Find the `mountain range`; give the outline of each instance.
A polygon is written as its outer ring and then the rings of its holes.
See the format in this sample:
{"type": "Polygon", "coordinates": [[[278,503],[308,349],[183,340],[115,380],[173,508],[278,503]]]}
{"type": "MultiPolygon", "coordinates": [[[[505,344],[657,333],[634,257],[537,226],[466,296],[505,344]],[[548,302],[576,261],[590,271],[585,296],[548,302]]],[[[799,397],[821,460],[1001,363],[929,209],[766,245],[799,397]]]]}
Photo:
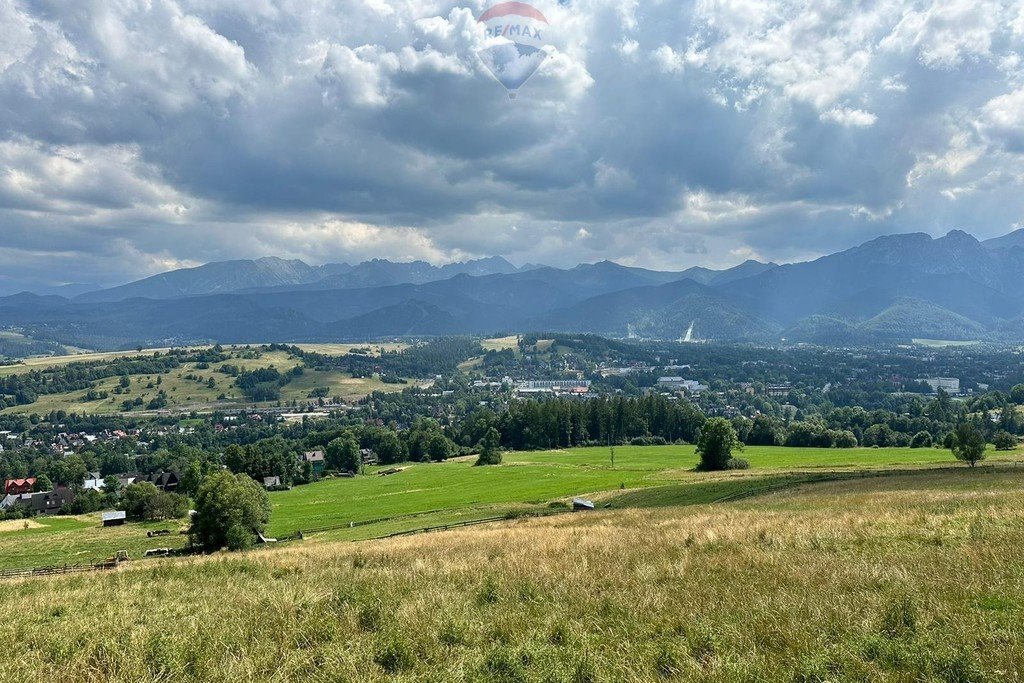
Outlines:
{"type": "Polygon", "coordinates": [[[354,266],[344,263],[311,266],[300,260],[286,260],[275,257],[266,257],[254,260],[239,260],[209,263],[201,266],[171,271],[120,286],[81,293],[75,299],[81,302],[112,302],[135,298],[167,299],[273,288],[320,290],[382,286],[403,283],[422,283],[449,278],[459,274],[480,275],[516,272],[520,270],[501,257],[494,257],[436,267],[424,261],[397,263],[381,259],[370,260],[354,266]]]}
{"type": "Polygon", "coordinates": [[[455,334],[480,334],[540,330],[676,339],[689,332],[691,339],[806,342],[841,345],[884,343],[921,338],[959,340],[1024,341],[1024,229],[984,242],[956,229],[937,239],[922,233],[890,235],[812,261],[783,265],[748,261],[728,270],[694,269],[660,272],[606,261],[563,269],[534,265],[517,268],[500,256],[439,267],[424,262],[398,263],[378,259],[362,263],[311,266],[301,261],[274,258],[210,263],[199,267],[172,271],[116,287],[67,296],[24,293],[0,299],[0,326],[16,328],[39,338],[95,348],[199,342],[327,341],[455,334]]]}

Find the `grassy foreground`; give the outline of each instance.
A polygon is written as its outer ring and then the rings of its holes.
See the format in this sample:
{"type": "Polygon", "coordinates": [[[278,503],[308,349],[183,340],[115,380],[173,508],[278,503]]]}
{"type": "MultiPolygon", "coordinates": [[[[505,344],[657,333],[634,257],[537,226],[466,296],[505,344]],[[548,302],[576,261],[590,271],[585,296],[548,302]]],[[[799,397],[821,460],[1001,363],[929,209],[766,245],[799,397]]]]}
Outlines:
{"type": "Polygon", "coordinates": [[[600,512],[497,524],[450,532],[355,544],[313,541],[241,556],[161,561],[107,574],[0,583],[0,600],[18,606],[17,617],[0,621],[1,675],[5,680],[122,681],[162,680],[369,681],[1018,681],[1024,668],[1024,471],[963,469],[810,485],[733,503],[600,512]]]}

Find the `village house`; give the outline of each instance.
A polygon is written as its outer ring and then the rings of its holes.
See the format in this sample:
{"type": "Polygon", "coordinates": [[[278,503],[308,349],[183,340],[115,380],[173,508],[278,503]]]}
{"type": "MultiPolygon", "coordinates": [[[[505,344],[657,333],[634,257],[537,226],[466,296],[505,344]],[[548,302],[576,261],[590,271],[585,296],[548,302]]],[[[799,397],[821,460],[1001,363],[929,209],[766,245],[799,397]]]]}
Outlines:
{"type": "Polygon", "coordinates": [[[37,480],[35,477],[18,479],[10,479],[5,481],[4,493],[10,495],[19,495],[32,492],[37,480]]]}
{"type": "Polygon", "coordinates": [[[56,514],[61,508],[74,502],[74,493],[69,487],[58,487],[51,491],[31,493],[24,493],[19,495],[9,494],[0,503],[0,510],[10,510],[16,508],[28,508],[37,515],[56,514]]]}
{"type": "Polygon", "coordinates": [[[105,483],[99,472],[89,472],[83,482],[82,488],[86,490],[95,490],[100,491],[105,487],[105,483]]]}
{"type": "Polygon", "coordinates": [[[143,476],[142,480],[155,484],[161,490],[167,492],[173,492],[178,488],[180,481],[178,474],[173,472],[162,472],[143,476]]]}
{"type": "Polygon", "coordinates": [[[121,489],[125,488],[135,482],[137,478],[137,475],[131,474],[121,474],[117,475],[114,475],[118,481],[119,486],[121,489]]]}
{"type": "Polygon", "coordinates": [[[173,492],[178,488],[180,481],[179,475],[174,472],[162,472],[145,475],[136,473],[115,475],[122,489],[134,483],[140,483],[147,482],[152,483],[159,489],[166,492],[173,492]]]}
{"type": "Polygon", "coordinates": [[[365,448],[360,449],[361,461],[364,465],[376,465],[379,461],[379,457],[373,449],[365,448]]]}
{"type": "Polygon", "coordinates": [[[671,390],[683,390],[691,394],[698,395],[709,388],[696,380],[686,379],[679,376],[665,376],[659,377],[657,383],[660,388],[671,390]]]}
{"type": "Polygon", "coordinates": [[[68,487],[60,486],[51,491],[32,494],[31,505],[32,509],[38,514],[53,514],[59,511],[61,508],[74,502],[74,492],[68,487]]]}
{"type": "Polygon", "coordinates": [[[314,476],[320,476],[323,474],[325,467],[325,459],[324,452],[321,450],[305,451],[299,458],[301,463],[310,463],[314,476]]]}

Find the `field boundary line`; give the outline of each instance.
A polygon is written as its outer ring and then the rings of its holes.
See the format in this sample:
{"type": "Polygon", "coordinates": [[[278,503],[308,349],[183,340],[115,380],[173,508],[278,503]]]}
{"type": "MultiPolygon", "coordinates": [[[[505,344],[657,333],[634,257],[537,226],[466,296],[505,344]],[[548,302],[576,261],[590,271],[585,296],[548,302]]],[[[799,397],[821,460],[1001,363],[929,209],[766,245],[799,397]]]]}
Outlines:
{"type": "MultiPolygon", "coordinates": [[[[818,472],[796,471],[787,474],[791,480],[754,489],[728,494],[711,502],[711,504],[730,502],[758,496],[775,491],[788,489],[804,485],[858,479],[910,476],[916,476],[927,473],[966,471],[963,467],[944,466],[938,467],[903,468],[884,470],[818,472]]],[[[1010,463],[996,463],[974,468],[977,471],[994,472],[1001,469],[1014,469],[1020,464],[1016,461],[1010,463]]]]}
{"type": "Polygon", "coordinates": [[[504,515],[437,525],[395,532],[362,540],[375,540],[433,532],[504,521],[516,521],[522,519],[538,519],[556,516],[574,512],[573,510],[567,509],[510,516],[504,515]]]}

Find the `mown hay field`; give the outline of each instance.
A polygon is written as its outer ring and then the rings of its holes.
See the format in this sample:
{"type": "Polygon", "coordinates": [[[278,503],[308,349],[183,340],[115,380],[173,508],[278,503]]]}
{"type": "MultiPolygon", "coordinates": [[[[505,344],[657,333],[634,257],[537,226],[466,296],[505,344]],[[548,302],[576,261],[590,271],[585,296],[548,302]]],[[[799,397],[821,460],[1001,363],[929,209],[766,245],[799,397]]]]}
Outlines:
{"type": "Polygon", "coordinates": [[[0,678],[5,680],[120,681],[662,681],[1018,681],[1024,668],[1024,472],[1005,469],[934,471],[808,485],[731,503],[585,513],[502,523],[435,534],[356,543],[312,541],[240,555],[154,562],[110,573],[0,583],[3,604],[17,606],[17,615],[0,623],[0,678]]]}
{"type": "Polygon", "coordinates": [[[170,520],[162,522],[133,523],[112,527],[102,527],[99,513],[74,516],[40,516],[30,520],[10,520],[0,523],[0,569],[30,569],[44,567],[91,564],[112,556],[122,549],[134,559],[141,558],[147,549],[164,547],[179,548],[186,544],[186,537],[178,532],[186,525],[185,520],[170,520]],[[146,534],[158,530],[169,530],[171,534],[152,538],[146,534]]]}
{"type": "Polygon", "coordinates": [[[340,356],[348,354],[353,350],[366,350],[370,356],[379,356],[383,353],[401,351],[408,348],[411,344],[395,342],[389,343],[301,343],[295,345],[306,352],[313,352],[328,355],[340,356]]]}

